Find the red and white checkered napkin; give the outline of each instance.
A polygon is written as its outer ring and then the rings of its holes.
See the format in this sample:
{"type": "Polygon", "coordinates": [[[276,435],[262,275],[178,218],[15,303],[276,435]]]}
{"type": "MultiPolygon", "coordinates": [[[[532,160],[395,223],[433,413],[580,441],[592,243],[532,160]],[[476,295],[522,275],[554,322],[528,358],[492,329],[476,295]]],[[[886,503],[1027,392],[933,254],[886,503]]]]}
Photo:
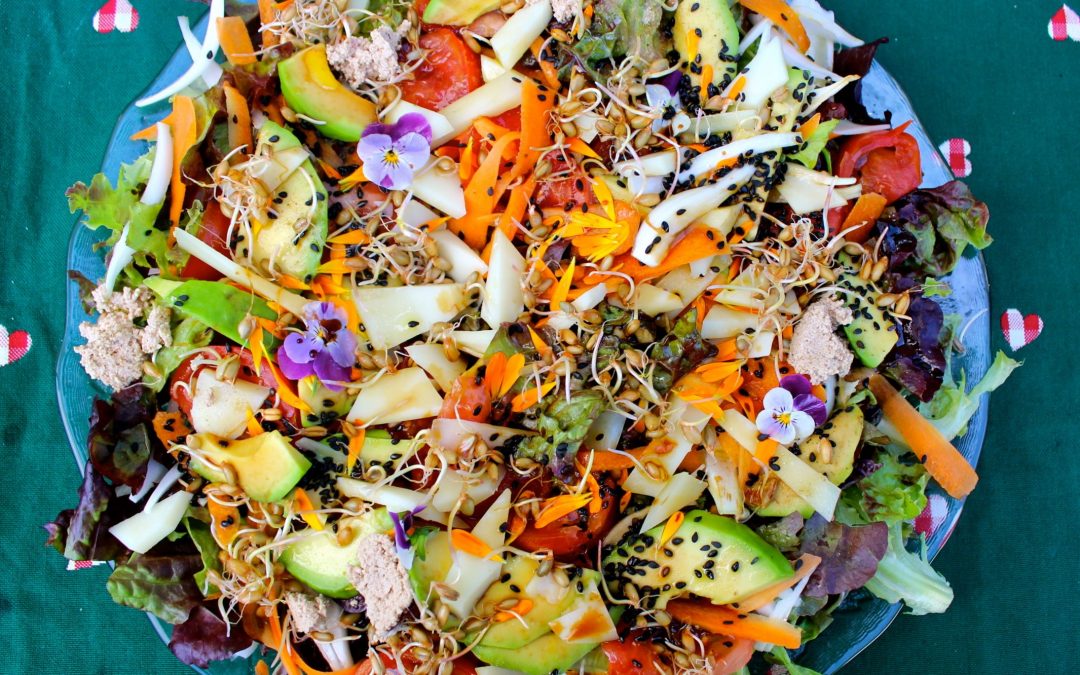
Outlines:
{"type": "Polygon", "coordinates": [[[958,178],[963,178],[971,175],[972,171],[972,166],[969,156],[971,152],[971,146],[968,141],[962,138],[954,138],[946,141],[939,146],[939,150],[948,162],[952,173],[958,178]]]}
{"type": "Polygon", "coordinates": [[[1067,5],[1063,5],[1052,18],[1048,26],[1049,36],[1056,41],[1064,41],[1068,39],[1075,41],[1080,41],[1080,16],[1071,8],[1067,5]]]}
{"type": "Polygon", "coordinates": [[[1001,316],[1001,325],[1003,334],[1011,349],[1015,351],[1033,342],[1042,332],[1044,325],[1043,321],[1039,315],[1035,314],[1023,315],[1018,309],[1009,309],[1001,316]]]}
{"type": "Polygon", "coordinates": [[[20,330],[9,333],[6,327],[0,325],[0,366],[5,366],[15,362],[24,357],[28,352],[32,345],[32,340],[30,335],[25,331],[20,330]]]}
{"type": "Polygon", "coordinates": [[[100,33],[108,33],[114,30],[124,33],[132,32],[138,27],[139,19],[139,13],[128,0],[107,0],[93,16],[93,29],[100,33]]]}
{"type": "Polygon", "coordinates": [[[75,561],[69,560],[67,564],[67,571],[80,570],[107,564],[107,561],[99,561],[85,560],[75,561]]]}
{"type": "Polygon", "coordinates": [[[925,535],[929,537],[939,528],[944,521],[948,513],[948,510],[945,498],[938,494],[929,495],[927,504],[923,511],[914,521],[914,529],[916,533],[925,535]]]}

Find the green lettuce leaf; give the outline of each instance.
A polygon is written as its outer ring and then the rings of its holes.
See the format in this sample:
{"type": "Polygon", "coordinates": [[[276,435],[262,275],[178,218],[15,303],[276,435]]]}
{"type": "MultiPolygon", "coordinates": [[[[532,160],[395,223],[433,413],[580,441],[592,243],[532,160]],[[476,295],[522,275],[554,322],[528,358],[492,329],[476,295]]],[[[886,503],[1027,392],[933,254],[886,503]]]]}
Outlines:
{"type": "Polygon", "coordinates": [[[819,672],[808,668],[796,665],[793,661],[787,650],[782,647],[775,647],[770,653],[775,662],[785,667],[789,675],[821,675],[819,672]]]}
{"type": "Polygon", "coordinates": [[[920,555],[906,551],[900,523],[890,526],[888,551],[879,564],[877,573],[864,587],[875,595],[889,603],[905,602],[915,616],[933,613],[943,613],[951,604],[954,594],[947,580],[932,568],[927,560],[924,539],[920,555]]]}
{"type": "Polygon", "coordinates": [[[798,153],[788,156],[788,160],[798,162],[810,169],[815,169],[829,139],[831,134],[841,120],[836,119],[821,123],[805,142],[801,149],[798,153]]]}
{"type": "Polygon", "coordinates": [[[927,501],[925,491],[929,476],[922,464],[916,462],[908,463],[901,461],[900,452],[884,447],[873,460],[880,468],[846,488],[842,493],[836,516],[838,521],[851,525],[879,522],[903,522],[917,517],[925,508],[927,501]]]}
{"type": "Polygon", "coordinates": [[[185,621],[193,608],[200,604],[202,596],[194,579],[194,574],[203,568],[201,556],[192,554],[173,556],[134,556],[124,563],[117,566],[109,577],[106,587],[113,600],[118,604],[149,612],[170,624],[179,624],[185,621]]]}
{"type": "Polygon", "coordinates": [[[965,434],[971,417],[978,411],[981,396],[998,389],[1021,363],[1011,358],[1002,351],[998,351],[992,365],[980,382],[966,393],[966,376],[962,373],[958,383],[947,380],[935,395],[932,400],[919,406],[920,412],[931,421],[940,432],[949,440],[965,434]]]}
{"type": "Polygon", "coordinates": [[[660,24],[663,17],[663,3],[658,0],[599,0],[594,6],[594,15],[589,28],[573,48],[574,52],[588,64],[606,59],[627,56],[637,56],[642,62],[649,63],[662,55],[661,46],[660,24]]]}
{"type": "Polygon", "coordinates": [[[144,376],[144,385],[156,392],[161,391],[167,383],[170,374],[195,350],[208,345],[213,337],[214,333],[212,329],[204,323],[193,317],[187,317],[172,328],[172,346],[161,348],[154,356],[154,363],[163,375],[159,378],[144,376]]]}
{"type": "Polygon", "coordinates": [[[149,178],[155,151],[151,150],[131,163],[121,165],[115,189],[103,172],[94,176],[89,186],[81,182],[76,183],[67,190],[69,209],[73,213],[82,210],[85,224],[92,229],[107,228],[118,234],[133,217],[141,223],[145,221],[148,209],[139,201],[149,178]]]}
{"type": "Polygon", "coordinates": [[[573,392],[569,398],[553,392],[540,416],[537,429],[538,434],[525,439],[516,450],[514,454],[547,464],[557,478],[567,482],[574,474],[574,458],[591,424],[606,406],[606,400],[600,392],[592,390],[573,392]]]}
{"type": "Polygon", "coordinates": [[[937,188],[915,190],[887,208],[880,221],[887,229],[886,250],[895,249],[890,255],[894,266],[928,276],[941,277],[952,271],[968,246],[981,250],[993,242],[987,230],[990,214],[986,204],[976,199],[967,185],[959,181],[953,181],[937,188]]]}
{"type": "Polygon", "coordinates": [[[194,574],[194,578],[200,591],[207,596],[217,592],[217,587],[207,582],[207,573],[209,569],[220,572],[222,568],[218,555],[220,549],[213,537],[209,525],[202,521],[192,517],[187,517],[184,521],[185,528],[195,545],[201,557],[203,568],[194,574]]]}

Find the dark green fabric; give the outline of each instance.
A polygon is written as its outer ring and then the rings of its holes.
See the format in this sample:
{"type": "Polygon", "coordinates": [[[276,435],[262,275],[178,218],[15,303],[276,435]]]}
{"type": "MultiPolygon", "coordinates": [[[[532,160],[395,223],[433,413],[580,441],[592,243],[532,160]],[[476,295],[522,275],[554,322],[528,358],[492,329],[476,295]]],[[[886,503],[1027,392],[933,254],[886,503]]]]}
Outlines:
{"type": "MultiPolygon", "coordinates": [[[[934,140],[963,136],[973,144],[971,186],[993,209],[992,232],[997,241],[986,255],[993,284],[993,324],[1009,306],[1041,314],[1047,323],[1043,338],[1019,354],[1027,363],[993,399],[990,432],[979,468],[982,479],[953,538],[936,564],[957,590],[954,607],[944,616],[904,617],[844,672],[894,675],[913,674],[1073,673],[1080,671],[1080,634],[1073,625],[1080,581],[1077,492],[1080,473],[1075,444],[1077,354],[1069,337],[1080,329],[1075,307],[1080,277],[1074,254],[1080,170],[1080,43],[1050,41],[1046,26],[1061,0],[907,0],[903,2],[831,0],[843,25],[860,37],[892,36],[880,59],[904,85],[934,140]]],[[[6,40],[0,102],[0,164],[6,196],[0,219],[7,240],[0,258],[0,325],[30,331],[35,344],[26,358],[0,370],[0,446],[7,470],[0,472],[0,632],[6,642],[0,673],[185,674],[139,614],[112,605],[105,591],[106,568],[67,573],[62,558],[43,546],[42,523],[73,503],[79,479],[57,417],[53,380],[64,298],[66,242],[72,223],[62,194],[66,186],[96,172],[116,117],[180,43],[175,14],[197,15],[204,9],[195,3],[132,0],[143,16],[135,33],[99,35],[90,27],[97,0],[2,1],[6,40]]],[[[995,346],[1004,345],[995,327],[995,346]]]]}

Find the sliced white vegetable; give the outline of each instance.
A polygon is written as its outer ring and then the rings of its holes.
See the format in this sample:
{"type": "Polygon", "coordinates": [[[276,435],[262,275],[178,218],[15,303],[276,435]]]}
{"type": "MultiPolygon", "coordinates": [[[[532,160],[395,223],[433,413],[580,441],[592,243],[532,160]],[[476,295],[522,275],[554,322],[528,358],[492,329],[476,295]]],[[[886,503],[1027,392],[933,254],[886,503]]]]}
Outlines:
{"type": "Polygon", "coordinates": [[[690,274],[695,277],[703,277],[711,272],[713,256],[706,256],[689,263],[690,274]]]}
{"type": "Polygon", "coordinates": [[[452,554],[453,562],[444,583],[456,592],[456,597],[451,598],[444,595],[443,601],[455,616],[465,618],[473,614],[476,604],[488,589],[501,576],[503,563],[499,560],[480,558],[464,551],[454,550],[452,554]]]}
{"type": "Polygon", "coordinates": [[[439,257],[449,262],[451,266],[449,276],[459,283],[464,283],[475,273],[481,275],[487,274],[488,266],[478,254],[467,244],[452,232],[445,228],[441,228],[427,233],[435,242],[439,257]]]}
{"type": "Polygon", "coordinates": [[[847,205],[847,201],[836,189],[841,186],[848,185],[851,179],[843,179],[809,169],[797,163],[790,162],[786,164],[788,171],[783,181],[777,187],[779,201],[786,202],[798,216],[847,205]]]}
{"type": "Polygon", "coordinates": [[[756,42],[769,32],[774,25],[770,20],[760,17],[750,30],[748,30],[741,40],[739,46],[740,55],[744,53],[756,42]]]}
{"type": "Polygon", "coordinates": [[[500,64],[506,68],[513,68],[520,59],[528,50],[533,41],[542,34],[553,17],[551,0],[541,0],[521,8],[511,16],[502,27],[497,30],[490,40],[491,46],[500,64]]]}
{"type": "Polygon", "coordinates": [[[777,477],[814,508],[815,511],[828,520],[832,520],[836,504],[842,491],[825,476],[791,453],[786,447],[778,446],[774,452],[773,464],[780,467],[775,472],[777,477]]]}
{"type": "Polygon", "coordinates": [[[501,230],[496,229],[493,236],[489,268],[485,289],[485,295],[481,311],[481,316],[490,328],[497,329],[502,323],[515,321],[524,309],[524,294],[522,286],[525,267],[525,260],[501,230]]]}
{"type": "Polygon", "coordinates": [[[236,169],[244,171],[257,180],[267,195],[276,191],[284,182],[290,178],[297,169],[310,159],[310,154],[306,148],[302,146],[272,151],[257,157],[235,166],[236,169]]]}
{"type": "Polygon", "coordinates": [[[363,387],[347,417],[348,421],[355,423],[376,424],[391,424],[436,416],[442,405],[442,398],[422,369],[418,367],[410,367],[391,373],[387,373],[374,382],[363,387]]]}
{"type": "Polygon", "coordinates": [[[412,228],[416,229],[425,224],[432,223],[441,217],[417,199],[411,199],[404,203],[397,213],[397,217],[399,221],[412,228]]]}
{"type": "Polygon", "coordinates": [[[892,129],[891,124],[865,125],[858,124],[842,119],[832,132],[832,136],[846,136],[859,135],[884,131],[888,131],[892,129]]]}
{"type": "MultiPolygon", "coordinates": [[[[674,475],[679,465],[695,444],[687,438],[683,425],[698,426],[708,422],[708,416],[690,405],[680,397],[673,397],[670,403],[669,424],[669,437],[675,445],[668,453],[646,453],[641,459],[641,464],[652,461],[662,467],[668,476],[674,475]]],[[[648,476],[638,467],[631,471],[622,488],[631,492],[657,497],[665,487],[667,480],[656,480],[648,476]]]]}
{"type": "Polygon", "coordinates": [[[707,488],[707,484],[686,472],[682,472],[674,475],[656,498],[649,510],[640,528],[640,532],[644,532],[659,524],[664,522],[674,513],[694,503],[707,488]]]}
{"type": "Polygon", "coordinates": [[[432,284],[412,286],[385,286],[365,285],[353,289],[353,298],[369,341],[377,349],[384,350],[393,348],[405,341],[428,331],[437,323],[450,321],[468,305],[468,298],[463,284],[432,284]]]}
{"type": "Polygon", "coordinates": [[[714,305],[707,313],[702,325],[701,334],[705,339],[716,340],[722,340],[732,338],[743,334],[752,329],[756,330],[760,323],[760,317],[755,313],[735,310],[719,305],[714,305]]]}
{"type": "Polygon", "coordinates": [[[782,47],[784,56],[788,64],[792,67],[809,72],[817,78],[821,78],[835,80],[840,80],[842,77],[816,62],[800,51],[799,48],[788,41],[782,40],[782,47]]]}
{"type": "Polygon", "coordinates": [[[725,410],[724,418],[718,423],[739,445],[752,454],[756,451],[758,431],[756,425],[739,412],[733,409],[725,410]]]}
{"type": "Polygon", "coordinates": [[[433,159],[427,167],[421,170],[414,178],[410,187],[415,197],[435,209],[453,218],[462,218],[466,213],[464,193],[456,166],[450,171],[443,171],[436,167],[436,163],[433,159]]]}
{"type": "Polygon", "coordinates": [[[166,473],[166,467],[152,458],[148,462],[145,475],[143,482],[138,491],[131,494],[129,498],[131,501],[137,503],[150,492],[166,473]]]}
{"type": "MultiPolygon", "coordinates": [[[[458,471],[450,469],[442,472],[439,478],[439,483],[432,500],[433,507],[441,511],[450,512],[463,496],[467,496],[474,505],[486,500],[494,494],[498,487],[502,477],[503,471],[493,479],[485,475],[480,480],[473,479],[468,482],[458,471]]],[[[473,505],[462,505],[460,511],[466,515],[473,515],[473,505]]]]}
{"type": "Polygon", "coordinates": [[[180,491],[145,509],[141,512],[109,528],[109,532],[127,548],[137,553],[145,553],[176,530],[187,511],[190,502],[194,495],[185,491],[180,491]]]}
{"type": "Polygon", "coordinates": [[[636,295],[633,305],[640,311],[647,315],[655,317],[673,311],[681,310],[684,305],[682,299],[676,294],[649,284],[641,284],[636,287],[636,295]]]}
{"type": "Polygon", "coordinates": [[[658,204],[649,214],[638,233],[632,253],[636,259],[649,266],[658,266],[666,256],[677,235],[693,222],[709,211],[721,205],[752,177],[756,169],[752,164],[734,169],[720,182],[680,192],[658,204]]]}
{"type": "Polygon", "coordinates": [[[466,131],[479,117],[493,117],[520,105],[522,96],[522,89],[526,76],[511,69],[503,74],[452,103],[440,111],[452,125],[454,136],[466,131]]]}
{"type": "Polygon", "coordinates": [[[590,581],[582,598],[575,602],[569,612],[548,623],[554,634],[562,640],[571,644],[582,643],[598,643],[621,639],[619,635],[602,597],[597,589],[595,581],[590,581]]]}
{"type": "MultiPolygon", "coordinates": [[[[204,57],[203,47],[191,29],[189,18],[185,16],[178,16],[177,20],[189,55],[194,62],[204,57]]],[[[207,88],[214,87],[220,79],[224,71],[218,63],[214,60],[200,76],[207,88]]]]}
{"type": "Polygon", "coordinates": [[[847,85],[860,79],[860,77],[855,75],[846,77],[834,84],[820,88],[808,93],[806,100],[807,104],[803,111],[802,116],[806,117],[811,115],[822,105],[846,87],[847,85]]]}
{"type": "Polygon", "coordinates": [[[156,93],[136,101],[136,107],[144,107],[165,100],[184,89],[197,79],[201,78],[214,61],[219,45],[219,40],[217,30],[217,19],[225,16],[225,0],[211,0],[206,34],[203,41],[199,59],[194,60],[192,64],[177,80],[156,93]]]}
{"type": "Polygon", "coordinates": [[[846,47],[855,47],[863,45],[864,41],[846,31],[835,20],[835,13],[824,9],[816,0],[795,0],[790,6],[799,13],[801,18],[810,20],[820,25],[824,30],[828,31],[836,42],[846,47]]]}
{"type": "Polygon", "coordinates": [[[498,60],[485,54],[481,54],[481,68],[482,76],[485,82],[489,82],[504,74],[508,70],[498,60]]]}
{"type": "Polygon", "coordinates": [[[504,427],[466,420],[440,418],[434,420],[427,440],[431,445],[439,447],[449,451],[457,451],[462,447],[462,443],[473,437],[477,438],[490,448],[497,448],[502,446],[511,439],[518,436],[533,436],[535,432],[504,427]]]}
{"type": "Polygon", "coordinates": [[[600,414],[593,422],[587,432],[583,441],[583,446],[587,449],[603,450],[615,447],[621,437],[627,421],[624,415],[612,410],[607,410],[600,414]]]}
{"type": "Polygon", "coordinates": [[[178,482],[182,474],[181,468],[177,465],[168,470],[148,497],[144,508],[149,509],[156,505],[161,498],[178,482]]]}
{"type": "Polygon", "coordinates": [[[468,331],[451,331],[450,335],[454,340],[457,346],[460,350],[477,357],[482,357],[493,339],[497,331],[493,329],[488,330],[468,331]]]}
{"type": "Polygon", "coordinates": [[[410,358],[430,375],[444,392],[449,391],[455,381],[466,371],[466,364],[460,359],[452,361],[446,356],[445,351],[441,344],[434,344],[426,343],[407,346],[406,351],[410,358]]]}
{"type": "Polygon", "coordinates": [[[119,276],[126,267],[133,261],[136,250],[127,244],[127,240],[131,223],[126,223],[123,228],[120,237],[112,249],[103,285],[106,290],[111,293],[119,276]]]}
{"type": "Polygon", "coordinates": [[[711,135],[732,132],[739,130],[753,130],[764,121],[761,114],[754,110],[740,110],[713,114],[691,119],[688,131],[698,139],[704,139],[711,135]]]}
{"type": "Polygon", "coordinates": [[[526,586],[524,592],[527,597],[540,597],[546,600],[550,604],[554,605],[559,603],[570,591],[569,586],[563,586],[556,580],[555,575],[549,574],[544,575],[534,575],[526,586]]]}
{"type": "Polygon", "coordinates": [[[725,305],[747,309],[759,312],[764,310],[768,281],[761,271],[760,266],[750,266],[730,283],[717,293],[716,301],[725,305]]]}
{"type": "Polygon", "coordinates": [[[166,197],[171,178],[174,155],[171,128],[168,124],[159,122],[155,125],[157,136],[155,146],[155,155],[146,187],[140,199],[141,203],[149,205],[155,205],[163,203],[166,197]]]}
{"type": "Polygon", "coordinates": [[[511,492],[508,488],[502,492],[488,508],[473,528],[472,533],[474,535],[493,549],[501,548],[505,542],[504,528],[508,520],[511,503],[511,492]]]}
{"type": "Polygon", "coordinates": [[[775,91],[786,84],[788,80],[788,65],[783,54],[783,39],[770,39],[766,33],[757,53],[747,66],[743,75],[746,79],[746,84],[742,91],[739,104],[742,108],[760,109],[775,91]]]}
{"type": "Polygon", "coordinates": [[[431,147],[435,148],[453,138],[455,134],[449,120],[441,113],[416,105],[400,98],[385,114],[385,122],[390,123],[397,123],[404,115],[412,113],[422,115],[431,127],[432,136],[431,147]]]}
{"type": "Polygon", "coordinates": [[[426,494],[407,489],[394,486],[380,486],[364,481],[340,477],[337,480],[337,490],[348,497],[358,498],[386,507],[390,510],[399,513],[416,509],[421,506],[427,507],[417,513],[417,517],[444,525],[448,524],[448,514],[439,512],[430,505],[430,496],[426,494]]]}
{"type": "Polygon", "coordinates": [[[769,356],[772,352],[772,346],[776,338],[775,332],[762,330],[754,333],[751,338],[750,344],[747,351],[748,358],[764,358],[769,356]]]}
{"type": "Polygon", "coordinates": [[[645,176],[664,176],[676,172],[679,155],[675,148],[616,163],[613,167],[614,172],[623,175],[634,173],[645,176]]]}
{"type": "Polygon", "coordinates": [[[716,506],[718,514],[740,517],[743,511],[743,492],[739,485],[737,466],[723,450],[715,451],[705,451],[705,465],[708,489],[716,506]]]}
{"type": "MultiPolygon", "coordinates": [[[[757,155],[798,145],[802,142],[802,137],[797,133],[770,132],[731,142],[726,145],[711,149],[695,157],[679,175],[679,182],[694,180],[712,173],[720,163],[750,153],[757,155]]],[[[739,169],[720,180],[719,183],[729,184],[739,169]]],[[[740,184],[746,181],[741,179],[740,184]]]]}
{"type": "Polygon", "coordinates": [[[570,303],[577,312],[583,312],[593,308],[600,304],[608,294],[609,290],[605,284],[601,283],[593,287],[581,294],[578,298],[570,303]]]}
{"type": "Polygon", "coordinates": [[[600,117],[594,113],[588,112],[579,114],[573,121],[578,132],[578,137],[586,143],[591,143],[597,136],[596,124],[600,117]]]}
{"type": "Polygon", "coordinates": [[[186,252],[205,263],[231,280],[267,299],[277,303],[296,316],[303,316],[308,301],[301,296],[280,287],[243,267],[184,230],[177,228],[174,233],[177,245],[186,252]]]}
{"type": "Polygon", "coordinates": [[[676,294],[681,300],[681,307],[673,312],[679,312],[691,303],[713,283],[719,274],[727,271],[730,266],[730,256],[715,256],[709,261],[704,274],[696,274],[690,265],[683,265],[673,270],[654,283],[658,288],[676,294]]]}
{"type": "Polygon", "coordinates": [[[237,439],[245,430],[250,411],[259,410],[272,390],[258,384],[238,379],[231,383],[219,380],[215,375],[213,369],[204,368],[199,371],[195,381],[191,405],[190,417],[194,430],[199,433],[208,433],[225,439],[237,439]]]}

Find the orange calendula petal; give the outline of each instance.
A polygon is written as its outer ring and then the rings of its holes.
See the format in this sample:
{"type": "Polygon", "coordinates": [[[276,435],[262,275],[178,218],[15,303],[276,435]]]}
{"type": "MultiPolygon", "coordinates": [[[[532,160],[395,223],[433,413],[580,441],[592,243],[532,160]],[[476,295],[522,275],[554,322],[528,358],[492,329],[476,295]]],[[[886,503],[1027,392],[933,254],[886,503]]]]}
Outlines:
{"type": "Polygon", "coordinates": [[[553,311],[559,309],[562,303],[566,302],[573,280],[576,262],[575,259],[571,259],[569,266],[560,279],[553,292],[551,299],[550,306],[553,311]]]}
{"type": "Polygon", "coordinates": [[[535,405],[548,393],[556,386],[556,382],[549,382],[542,385],[539,389],[535,388],[531,388],[514,397],[512,401],[512,410],[515,412],[523,412],[535,405]]]}
{"type": "Polygon", "coordinates": [[[497,352],[490,357],[485,367],[485,382],[487,390],[493,395],[497,394],[501,388],[504,375],[508,361],[506,354],[502,352],[497,352]]]}
{"type": "Polygon", "coordinates": [[[660,538],[657,544],[658,548],[670,541],[683,523],[685,516],[684,512],[678,511],[669,517],[665,525],[660,538]]]}
{"type": "Polygon", "coordinates": [[[525,365],[525,359],[524,354],[517,352],[507,361],[501,384],[497,393],[500,396],[507,394],[517,381],[521,372],[525,365]]]}
{"type": "Polygon", "coordinates": [[[451,532],[451,543],[456,549],[482,559],[489,558],[493,560],[501,560],[501,556],[492,555],[493,549],[486,543],[478,537],[470,532],[454,528],[451,532]]]}
{"type": "Polygon", "coordinates": [[[571,513],[589,504],[592,499],[592,494],[580,494],[576,495],[563,495],[545,500],[535,523],[537,528],[542,528],[571,513]]]}
{"type": "Polygon", "coordinates": [[[359,458],[366,436],[366,428],[359,428],[356,433],[349,438],[348,448],[346,462],[346,470],[351,476],[352,470],[359,458]]]}
{"type": "Polygon", "coordinates": [[[296,507],[299,513],[306,523],[312,528],[318,531],[324,530],[325,525],[322,516],[316,512],[316,508],[307,493],[303,488],[296,488],[293,499],[296,507]]]}

